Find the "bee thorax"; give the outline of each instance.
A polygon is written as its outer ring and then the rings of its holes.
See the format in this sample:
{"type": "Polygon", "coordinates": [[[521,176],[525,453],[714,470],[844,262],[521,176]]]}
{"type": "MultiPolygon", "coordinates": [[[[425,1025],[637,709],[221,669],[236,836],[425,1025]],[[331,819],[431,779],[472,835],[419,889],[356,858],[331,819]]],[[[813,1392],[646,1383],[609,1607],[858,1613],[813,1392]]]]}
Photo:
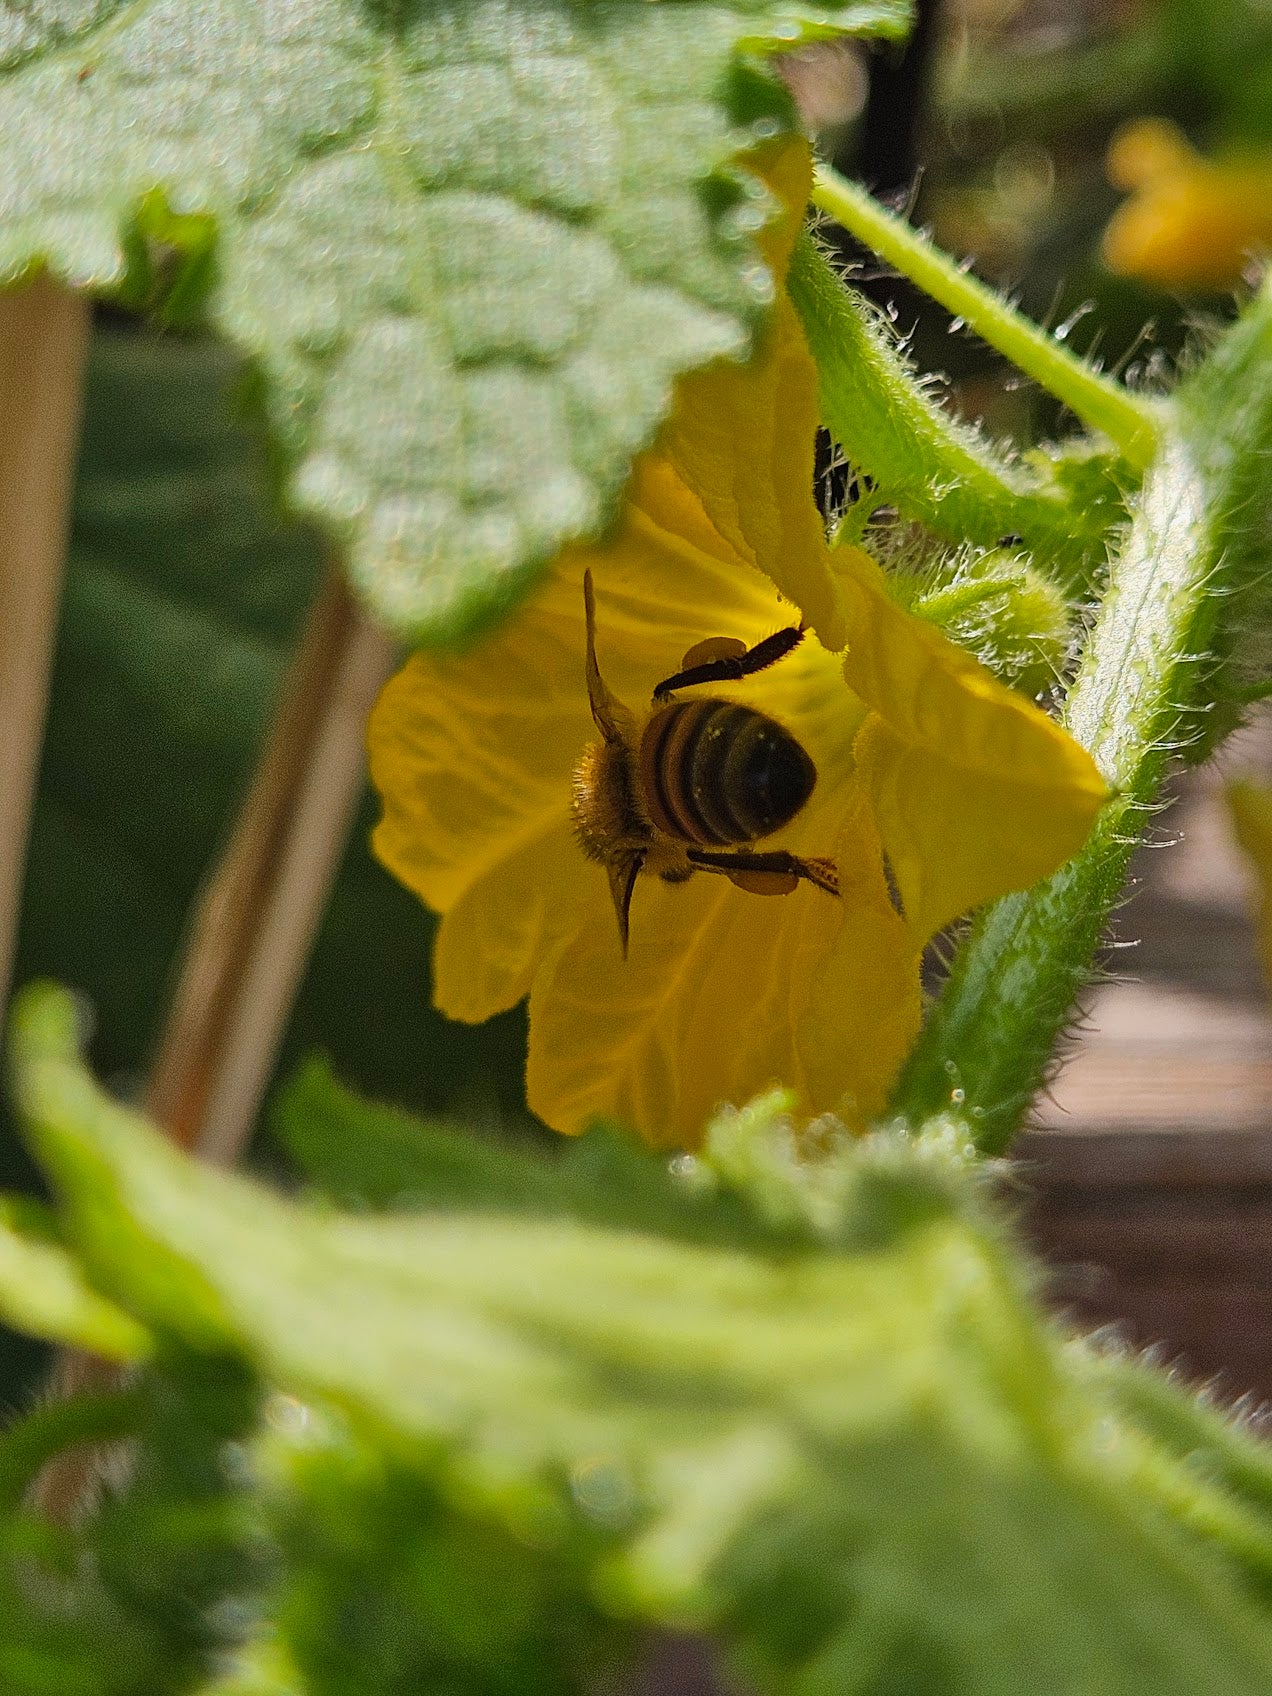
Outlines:
{"type": "Polygon", "coordinates": [[[585,855],[603,864],[611,864],[620,853],[640,852],[649,841],[649,827],[638,810],[634,796],[630,753],[623,743],[602,741],[586,747],[574,772],[572,794],[572,816],[578,838],[585,855]]]}

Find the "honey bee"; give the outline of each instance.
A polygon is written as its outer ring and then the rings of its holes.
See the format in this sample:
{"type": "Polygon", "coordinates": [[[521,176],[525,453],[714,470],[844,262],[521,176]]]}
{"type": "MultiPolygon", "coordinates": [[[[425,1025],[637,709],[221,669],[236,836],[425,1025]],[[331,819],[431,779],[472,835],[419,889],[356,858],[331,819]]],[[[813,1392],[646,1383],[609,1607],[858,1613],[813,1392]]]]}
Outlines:
{"type": "Polygon", "coordinates": [[[700,696],[688,701],[675,700],[675,691],[750,676],[780,661],[803,640],[804,626],[783,629],[749,648],[737,638],[712,637],[691,647],[678,671],[656,685],[650,712],[642,720],[608,691],[597,663],[594,589],[590,570],[584,576],[586,627],[586,678],[592,717],[602,739],[586,748],[574,773],[572,813],[583,852],[606,868],[626,956],[631,898],[642,871],[676,884],[699,871],[722,874],[750,894],[787,895],[803,880],[832,895],[839,894],[837,871],[830,859],[801,858],[785,850],[759,851],[750,847],[788,824],[806,804],[818,778],[812,758],[786,728],[754,709],[719,697],[700,696]]]}

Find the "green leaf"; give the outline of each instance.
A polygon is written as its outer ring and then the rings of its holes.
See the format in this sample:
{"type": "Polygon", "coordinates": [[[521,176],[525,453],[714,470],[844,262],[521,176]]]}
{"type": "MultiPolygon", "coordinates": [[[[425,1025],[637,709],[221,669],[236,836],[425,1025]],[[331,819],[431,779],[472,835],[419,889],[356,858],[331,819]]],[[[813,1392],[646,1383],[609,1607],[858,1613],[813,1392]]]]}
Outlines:
{"type": "Polygon", "coordinates": [[[1238,721],[1244,700],[1265,694],[1272,671],[1272,584],[1269,579],[1269,561],[1272,556],[1272,484],[1267,473],[1267,456],[1272,450],[1272,285],[1265,281],[1260,293],[1178,395],[1183,429],[1196,445],[1200,471],[1220,494],[1221,505],[1216,517],[1226,539],[1222,565],[1223,601],[1221,605],[1217,649],[1226,664],[1218,677],[1216,723],[1199,744],[1206,752],[1238,721]]]}
{"type": "Polygon", "coordinates": [[[0,1195],[0,1319],[17,1330],[48,1341],[82,1348],[114,1360],[129,1361],[143,1357],[149,1350],[150,1336],[142,1326],[96,1293],[87,1282],[76,1259],[57,1241],[55,1224],[36,1203],[20,1198],[0,1195]]]}
{"type": "Polygon", "coordinates": [[[259,365],[263,402],[298,507],[318,517],[346,546],[353,581],[385,622],[415,639],[450,640],[507,611],[563,543],[600,531],[612,516],[633,459],[664,419],[676,376],[716,358],[745,356],[772,292],[754,242],[769,202],[738,156],[794,123],[789,97],[751,55],[817,35],[902,32],[909,14],[903,0],[610,0],[580,7],[575,0],[300,0],[276,8],[237,0],[117,2],[55,9],[38,27],[13,31],[11,69],[0,73],[0,278],[16,278],[41,261],[71,284],[205,316],[259,365]]]}
{"type": "Polygon", "coordinates": [[[290,1659],[271,1633],[260,1640],[251,1642],[222,1658],[223,1668],[210,1682],[199,1686],[193,1696],[314,1696],[303,1685],[290,1659]]]}
{"type": "MultiPolygon", "coordinates": [[[[753,1211],[736,1196],[700,1183],[669,1188],[665,1171],[623,1134],[600,1131],[572,1143],[556,1138],[546,1154],[458,1128],[426,1122],[395,1107],[370,1103],[341,1088],[324,1061],[312,1058],[281,1093],[274,1110],[275,1129],[292,1157],[326,1195],[352,1208],[459,1209],[646,1229],[699,1242],[744,1245],[765,1234],[753,1211]]],[[[775,1240],[789,1241],[791,1232],[785,1221],[774,1225],[775,1240]]]]}
{"type": "Polygon", "coordinates": [[[117,1442],[136,1434],[141,1409],[139,1399],[131,1389],[111,1389],[96,1393],[78,1393],[65,1399],[54,1394],[8,1425],[0,1436],[0,1514],[19,1512],[30,1486],[45,1463],[71,1449],[117,1442]]]}
{"type": "MultiPolygon", "coordinates": [[[[346,1417],[366,1453],[365,1482],[323,1532],[360,1548],[358,1503],[391,1485],[394,1470],[432,1483],[456,1515],[502,1526],[546,1563],[582,1559],[590,1593],[619,1615],[714,1628],[761,1688],[811,1693],[1018,1696],[1021,1690],[1256,1696],[1272,1679],[1272,1527],[1265,1500],[1145,1426],[1042,1320],[955,1127],[833,1145],[824,1161],[802,1162],[779,1100],[711,1128],[704,1157],[663,1177],[669,1196],[731,1191],[756,1222],[753,1247],[515,1212],[428,1204],[419,1217],[355,1218],[295,1207],[236,1177],[195,1165],[96,1092],[75,1058],[68,1004],[47,988],[21,998],[14,1037],[18,1079],[33,1137],[63,1196],[71,1231],[101,1284],[174,1339],[240,1350],[289,1397],[296,1448],[324,1453],[323,1425],[346,1417]]],[[[341,1611],[308,1609],[305,1626],[334,1654],[341,1611]]]]}
{"type": "Polygon", "coordinates": [[[253,1620],[268,1561],[257,1510],[246,1494],[242,1458],[258,1412],[259,1391],[238,1361],[187,1354],[169,1338],[161,1370],[148,1367],[123,1391],[44,1402],[0,1437],[0,1685],[6,1696],[156,1696],[191,1690],[196,1679],[226,1664],[226,1651],[242,1639],[245,1621],[253,1620]],[[127,1466],[98,1454],[86,1482],[110,1479],[113,1487],[93,1492],[92,1510],[55,1523],[18,1501],[35,1468],[64,1448],[114,1442],[128,1438],[127,1466]]]}
{"type": "MultiPolygon", "coordinates": [[[[589,1689],[623,1687],[614,1674],[632,1658],[634,1631],[606,1618],[588,1592],[588,1539],[560,1540],[561,1519],[525,1521],[515,1531],[475,1516],[414,1469],[355,1439],[342,1422],[311,1406],[279,1395],[266,1405],[267,1434],[253,1451],[268,1520],[279,1549],[281,1572],[270,1606],[273,1643],[285,1652],[264,1661],[277,1678],[290,1662],[299,1691],[381,1696],[443,1690],[458,1696],[580,1696],[589,1689]]],[[[262,1660],[248,1651],[246,1672],[262,1660]]],[[[260,1677],[245,1690],[256,1696],[260,1677]]]]}

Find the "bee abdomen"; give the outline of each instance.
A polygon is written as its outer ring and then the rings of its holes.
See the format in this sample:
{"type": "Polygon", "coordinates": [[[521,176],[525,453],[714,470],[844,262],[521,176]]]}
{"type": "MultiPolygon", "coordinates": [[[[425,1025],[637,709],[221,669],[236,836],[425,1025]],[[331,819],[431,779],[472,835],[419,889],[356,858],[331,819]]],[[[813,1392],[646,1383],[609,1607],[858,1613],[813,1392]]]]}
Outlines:
{"type": "Polygon", "coordinates": [[[640,791],[654,826],[677,839],[706,847],[750,842],[772,833],[793,818],[807,801],[816,781],[815,766],[805,751],[781,725],[748,707],[715,698],[674,703],[656,711],[645,728],[639,754],[640,791]]]}

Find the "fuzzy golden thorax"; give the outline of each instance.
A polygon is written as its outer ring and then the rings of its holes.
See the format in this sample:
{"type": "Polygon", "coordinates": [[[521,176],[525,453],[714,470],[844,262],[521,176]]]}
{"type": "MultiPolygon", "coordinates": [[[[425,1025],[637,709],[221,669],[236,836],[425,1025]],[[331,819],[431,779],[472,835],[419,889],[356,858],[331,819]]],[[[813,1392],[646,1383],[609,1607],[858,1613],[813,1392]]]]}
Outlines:
{"type": "Polygon", "coordinates": [[[585,747],[574,773],[572,789],[572,815],[577,835],[586,856],[604,865],[642,854],[649,846],[651,830],[638,805],[634,777],[634,764],[630,750],[622,741],[601,740],[585,747]]]}

